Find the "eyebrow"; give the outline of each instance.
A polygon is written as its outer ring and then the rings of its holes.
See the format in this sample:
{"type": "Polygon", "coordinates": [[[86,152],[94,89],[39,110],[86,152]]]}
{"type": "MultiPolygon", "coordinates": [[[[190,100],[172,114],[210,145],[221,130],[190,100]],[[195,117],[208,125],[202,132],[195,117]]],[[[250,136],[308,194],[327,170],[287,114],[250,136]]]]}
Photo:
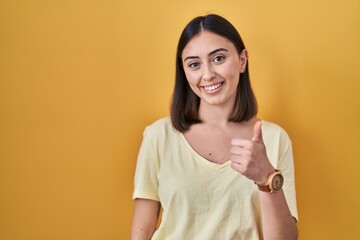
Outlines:
{"type": "MultiPolygon", "coordinates": [[[[220,48],[216,49],[212,51],[209,53],[208,52],[208,56],[210,56],[218,52],[223,51],[228,52],[228,50],[224,48],[220,48]]],[[[197,59],[200,57],[196,56],[189,56],[187,57],[183,60],[184,62],[189,59],[197,59]]]]}

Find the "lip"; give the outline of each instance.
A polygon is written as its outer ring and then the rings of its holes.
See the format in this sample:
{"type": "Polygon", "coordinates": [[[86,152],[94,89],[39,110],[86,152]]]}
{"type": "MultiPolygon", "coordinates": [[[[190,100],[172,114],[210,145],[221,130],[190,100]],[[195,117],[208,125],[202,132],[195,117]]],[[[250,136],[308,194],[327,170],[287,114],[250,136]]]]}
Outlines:
{"type": "Polygon", "coordinates": [[[214,83],[210,85],[205,86],[201,86],[202,90],[209,94],[214,94],[220,91],[224,85],[224,82],[217,82],[219,83],[214,83]]]}

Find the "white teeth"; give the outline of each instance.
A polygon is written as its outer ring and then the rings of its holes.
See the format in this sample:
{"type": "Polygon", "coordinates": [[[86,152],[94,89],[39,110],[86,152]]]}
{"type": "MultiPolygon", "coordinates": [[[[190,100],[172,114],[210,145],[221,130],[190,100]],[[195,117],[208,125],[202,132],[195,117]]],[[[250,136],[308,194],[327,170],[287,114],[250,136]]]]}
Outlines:
{"type": "Polygon", "coordinates": [[[204,86],[204,89],[208,91],[212,91],[218,88],[223,84],[221,83],[219,83],[214,85],[208,86],[204,86]]]}

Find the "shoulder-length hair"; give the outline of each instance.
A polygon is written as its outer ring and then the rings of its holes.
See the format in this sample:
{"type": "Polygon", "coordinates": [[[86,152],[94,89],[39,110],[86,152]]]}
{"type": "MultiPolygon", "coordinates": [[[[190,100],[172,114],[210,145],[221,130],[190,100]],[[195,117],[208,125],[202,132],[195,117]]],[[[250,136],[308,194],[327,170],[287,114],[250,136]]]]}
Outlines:
{"type": "MultiPolygon", "coordinates": [[[[238,32],[232,24],[221,16],[213,14],[196,17],[185,27],[180,37],[178,44],[176,58],[176,77],[171,106],[171,119],[173,127],[179,131],[184,132],[189,129],[192,124],[198,123],[202,122],[199,118],[198,113],[200,103],[200,99],[191,89],[185,75],[182,60],[182,52],[190,40],[204,30],[211,32],[226,38],[232,42],[236,48],[239,55],[245,48],[244,44],[238,32]]],[[[251,87],[247,62],[246,68],[244,72],[240,74],[240,80],[237,89],[236,98],[233,111],[229,118],[230,121],[237,122],[245,121],[249,120],[257,114],[257,102],[255,96],[251,87]]]]}

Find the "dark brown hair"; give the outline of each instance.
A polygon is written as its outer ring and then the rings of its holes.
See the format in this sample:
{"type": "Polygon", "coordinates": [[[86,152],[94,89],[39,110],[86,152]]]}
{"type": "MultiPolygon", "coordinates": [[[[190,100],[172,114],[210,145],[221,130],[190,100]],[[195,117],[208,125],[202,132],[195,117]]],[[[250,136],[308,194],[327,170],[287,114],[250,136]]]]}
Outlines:
{"type": "MultiPolygon", "coordinates": [[[[211,32],[226,38],[232,42],[236,48],[239,55],[245,48],[244,44],[238,32],[232,24],[222,17],[214,14],[209,15],[196,17],[185,27],[180,37],[178,44],[176,58],[176,76],[171,108],[171,120],[174,128],[181,132],[185,132],[193,124],[202,122],[201,121],[198,116],[198,112],[200,103],[200,99],[191,89],[185,75],[182,60],[182,52],[190,40],[204,30],[211,32]]],[[[251,87],[248,68],[248,62],[245,71],[241,73],[237,91],[236,98],[233,111],[229,119],[230,121],[239,122],[249,120],[257,114],[257,102],[255,96],[251,87]]]]}

